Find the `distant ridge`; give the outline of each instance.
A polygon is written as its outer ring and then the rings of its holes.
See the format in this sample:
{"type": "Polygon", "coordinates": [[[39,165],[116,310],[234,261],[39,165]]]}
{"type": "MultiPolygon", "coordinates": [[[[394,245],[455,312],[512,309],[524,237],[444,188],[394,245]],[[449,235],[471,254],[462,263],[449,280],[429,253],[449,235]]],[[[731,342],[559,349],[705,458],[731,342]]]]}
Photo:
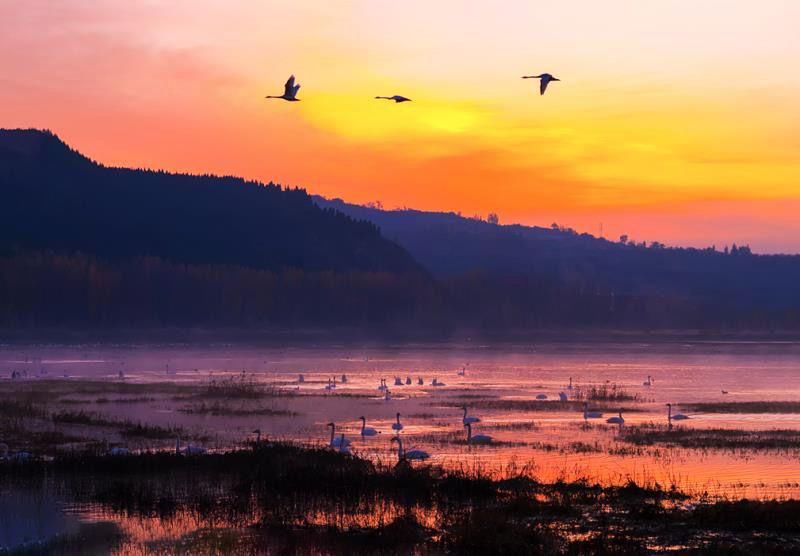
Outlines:
{"type": "Polygon", "coordinates": [[[294,268],[305,270],[419,272],[423,270],[404,249],[382,237],[374,224],[357,221],[334,210],[318,208],[305,191],[247,181],[239,178],[177,174],[155,171],[105,167],[86,158],[47,130],[0,130],[0,251],[35,249],[85,253],[106,257],[157,256],[173,262],[238,265],[271,270],[294,268]]]}
{"type": "Polygon", "coordinates": [[[745,245],[726,252],[712,249],[673,248],[654,242],[648,245],[610,241],[570,230],[514,225],[499,225],[451,213],[427,212],[412,209],[392,210],[361,206],[315,196],[314,200],[319,206],[338,210],[354,218],[371,221],[380,228],[385,236],[400,244],[436,276],[443,278],[477,272],[496,277],[532,277],[543,278],[586,291],[603,291],[618,295],[646,296],[652,304],[658,297],[711,306],[716,311],[757,308],[784,309],[800,307],[800,255],[753,255],[745,245]]]}

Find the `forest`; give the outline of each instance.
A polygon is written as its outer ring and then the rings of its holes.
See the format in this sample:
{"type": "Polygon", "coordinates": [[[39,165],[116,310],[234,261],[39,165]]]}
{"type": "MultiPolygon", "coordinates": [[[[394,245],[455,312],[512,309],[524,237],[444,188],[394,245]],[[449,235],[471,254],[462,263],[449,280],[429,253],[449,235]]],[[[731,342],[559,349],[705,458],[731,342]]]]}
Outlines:
{"type": "Polygon", "coordinates": [[[304,191],[228,177],[199,176],[105,167],[72,150],[52,133],[30,130],[0,131],[0,328],[226,326],[278,328],[358,329],[367,333],[446,336],[458,333],[505,334],[556,329],[591,329],[747,331],[797,330],[800,323],[800,256],[754,256],[746,246],[731,250],[670,248],[661,244],[644,245],[626,241],[613,242],[565,229],[499,225],[496,218],[486,222],[453,214],[382,210],[313,198],[304,191]]]}

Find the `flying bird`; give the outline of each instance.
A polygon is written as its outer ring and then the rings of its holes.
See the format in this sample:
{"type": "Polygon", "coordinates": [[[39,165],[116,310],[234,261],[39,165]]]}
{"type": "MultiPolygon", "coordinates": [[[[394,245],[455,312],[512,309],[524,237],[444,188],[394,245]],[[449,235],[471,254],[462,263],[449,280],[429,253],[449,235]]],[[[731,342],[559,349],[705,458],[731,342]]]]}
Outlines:
{"type": "Polygon", "coordinates": [[[282,99],[288,101],[300,101],[296,97],[297,93],[300,88],[300,84],[295,84],[295,76],[291,75],[285,84],[284,89],[284,94],[279,96],[266,96],[265,98],[269,99],[273,98],[278,99],[282,99]]]}
{"type": "Polygon", "coordinates": [[[391,96],[376,96],[375,99],[381,99],[392,100],[396,102],[394,103],[399,103],[411,101],[412,100],[408,98],[400,95],[395,95],[391,96]]]}
{"type": "Polygon", "coordinates": [[[540,79],[540,95],[544,94],[547,88],[548,84],[552,81],[559,81],[561,80],[548,73],[544,73],[539,75],[526,76],[522,76],[523,79],[537,78],[540,79]]]}

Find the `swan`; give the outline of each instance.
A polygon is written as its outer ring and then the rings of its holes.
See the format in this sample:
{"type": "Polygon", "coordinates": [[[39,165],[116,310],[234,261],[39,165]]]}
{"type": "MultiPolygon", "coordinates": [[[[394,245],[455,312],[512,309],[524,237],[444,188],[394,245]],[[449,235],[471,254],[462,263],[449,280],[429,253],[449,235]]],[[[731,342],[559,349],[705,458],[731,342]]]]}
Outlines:
{"type": "Polygon", "coordinates": [[[643,382],[643,386],[648,386],[648,387],[652,385],[653,381],[652,382],[652,377],[649,375],[648,374],[647,381],[643,382]]]}
{"type": "Polygon", "coordinates": [[[602,412],[596,411],[588,411],[588,403],[584,402],[583,407],[583,416],[585,420],[590,419],[598,418],[602,418],[602,412]]]}
{"type": "Polygon", "coordinates": [[[622,412],[620,409],[618,416],[612,417],[606,420],[606,422],[610,424],[615,424],[622,425],[626,422],[622,416],[622,412]]]}
{"type": "Polygon", "coordinates": [[[330,447],[335,448],[339,448],[343,442],[346,445],[350,445],[350,440],[344,438],[344,434],[340,437],[335,437],[335,423],[331,422],[327,424],[327,427],[331,427],[330,447]]]}
{"type": "Polygon", "coordinates": [[[339,440],[338,452],[345,454],[350,454],[351,452],[349,445],[349,441],[345,439],[344,433],[341,433],[339,440]]]}
{"type": "Polygon", "coordinates": [[[445,383],[439,381],[438,378],[434,378],[431,383],[432,386],[440,387],[441,386],[445,386],[445,383]]]}
{"type": "Polygon", "coordinates": [[[297,93],[300,88],[300,84],[295,84],[295,76],[291,75],[286,82],[284,86],[284,91],[283,95],[277,96],[269,95],[264,98],[271,99],[282,99],[288,101],[300,101],[296,97],[297,93]]]}
{"type": "Polygon", "coordinates": [[[466,367],[464,366],[461,370],[457,372],[457,375],[460,376],[465,376],[466,372],[466,367]]]}
{"type": "Polygon", "coordinates": [[[398,375],[396,378],[395,376],[394,385],[397,386],[402,386],[403,384],[402,380],[398,375]]]}
{"type": "Polygon", "coordinates": [[[424,385],[424,382],[422,377],[418,377],[417,384],[420,385],[424,385]]]}
{"type": "Polygon", "coordinates": [[[567,387],[568,390],[572,390],[573,388],[573,381],[572,377],[569,377],[569,384],[567,387]]]}
{"type": "Polygon", "coordinates": [[[490,444],[492,441],[492,437],[486,435],[480,434],[473,436],[472,431],[471,424],[466,422],[464,426],[467,428],[467,444],[490,444]]]}
{"type": "Polygon", "coordinates": [[[11,461],[20,462],[25,462],[30,460],[34,456],[29,452],[24,451],[20,451],[10,455],[8,459],[11,461]]]}
{"type": "Polygon", "coordinates": [[[411,385],[412,384],[412,380],[410,376],[407,376],[405,384],[407,385],[411,385]]]}
{"type": "Polygon", "coordinates": [[[298,383],[304,383],[305,381],[304,376],[303,374],[299,374],[298,377],[298,383]]]}
{"type": "Polygon", "coordinates": [[[347,384],[348,383],[348,379],[346,375],[344,374],[342,374],[340,382],[343,384],[347,384]]]}
{"type": "Polygon", "coordinates": [[[539,75],[523,76],[522,75],[522,79],[536,78],[540,79],[540,95],[543,95],[545,92],[549,83],[553,81],[559,81],[561,80],[548,73],[543,73],[539,75]]]}
{"type": "Polygon", "coordinates": [[[398,435],[392,438],[391,442],[398,442],[398,462],[413,460],[420,461],[426,460],[430,458],[430,454],[424,450],[414,449],[407,451],[404,450],[402,440],[398,435]]]}
{"type": "Polygon", "coordinates": [[[208,451],[201,446],[197,446],[190,444],[185,448],[181,449],[181,442],[180,437],[176,437],[176,454],[181,454],[189,456],[196,455],[200,455],[204,454],[208,451]]]}
{"type": "Polygon", "coordinates": [[[672,412],[672,403],[667,403],[668,411],[668,423],[674,420],[686,420],[691,418],[683,413],[677,413],[673,415],[672,412]]]}
{"type": "Polygon", "coordinates": [[[462,419],[462,423],[465,424],[471,423],[469,424],[481,422],[481,419],[477,417],[471,416],[467,416],[467,408],[468,407],[464,406],[462,408],[464,412],[463,418],[462,419]]]}
{"type": "Polygon", "coordinates": [[[129,449],[124,447],[116,447],[110,448],[108,440],[104,440],[104,445],[107,455],[114,456],[126,456],[130,454],[129,449]]]}
{"type": "Polygon", "coordinates": [[[728,391],[723,389],[722,391],[721,389],[721,393],[724,395],[728,394],[728,391]]]}
{"type": "Polygon", "coordinates": [[[536,397],[537,400],[547,400],[547,395],[543,394],[538,394],[536,397]]]}
{"type": "Polygon", "coordinates": [[[564,392],[560,392],[559,394],[559,398],[561,402],[565,402],[568,401],[568,397],[566,393],[564,392]]]}
{"type": "Polygon", "coordinates": [[[400,432],[404,428],[400,421],[400,415],[399,411],[396,415],[396,422],[391,425],[391,428],[396,431],[400,432]]]}
{"type": "Polygon", "coordinates": [[[378,388],[379,391],[384,391],[388,389],[387,385],[385,383],[385,379],[381,378],[383,379],[380,379],[380,384],[378,388]]]}
{"type": "Polygon", "coordinates": [[[255,442],[258,443],[262,442],[261,441],[261,431],[260,429],[256,429],[252,431],[252,432],[257,435],[255,442]]]}
{"type": "Polygon", "coordinates": [[[412,100],[408,98],[400,95],[395,95],[391,96],[376,96],[375,99],[381,99],[392,100],[396,102],[394,103],[399,103],[411,101],[412,100]]]}
{"type": "Polygon", "coordinates": [[[380,433],[375,429],[371,427],[366,427],[366,420],[364,416],[359,418],[362,422],[361,434],[362,438],[375,436],[380,433]]]}

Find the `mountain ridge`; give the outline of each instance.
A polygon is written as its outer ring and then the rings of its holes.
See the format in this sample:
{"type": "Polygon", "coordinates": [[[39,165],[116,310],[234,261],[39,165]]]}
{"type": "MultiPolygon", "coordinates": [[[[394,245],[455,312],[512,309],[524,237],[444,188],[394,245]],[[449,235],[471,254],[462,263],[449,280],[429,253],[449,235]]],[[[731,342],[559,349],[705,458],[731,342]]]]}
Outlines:
{"type": "Polygon", "coordinates": [[[338,212],[317,207],[305,191],[226,176],[195,175],[103,166],[77,152],[49,131],[0,129],[0,249],[46,249],[79,251],[107,257],[160,256],[176,262],[226,264],[238,264],[260,269],[300,268],[305,270],[425,272],[406,251],[381,236],[374,224],[358,221],[338,212]]]}

